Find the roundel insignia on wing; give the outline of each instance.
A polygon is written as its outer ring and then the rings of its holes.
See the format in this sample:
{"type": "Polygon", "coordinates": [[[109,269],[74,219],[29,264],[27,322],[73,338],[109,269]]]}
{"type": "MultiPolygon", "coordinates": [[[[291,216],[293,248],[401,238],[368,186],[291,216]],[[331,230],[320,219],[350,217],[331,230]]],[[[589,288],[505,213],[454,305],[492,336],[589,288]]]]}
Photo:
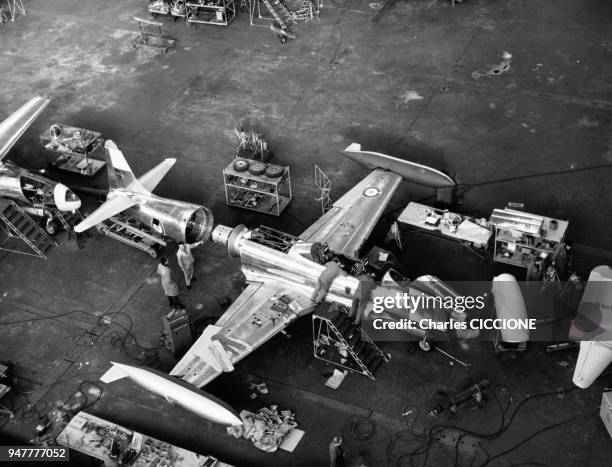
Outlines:
{"type": "Polygon", "coordinates": [[[368,198],[372,198],[380,196],[381,192],[381,190],[377,187],[367,187],[363,192],[363,196],[368,198]]]}

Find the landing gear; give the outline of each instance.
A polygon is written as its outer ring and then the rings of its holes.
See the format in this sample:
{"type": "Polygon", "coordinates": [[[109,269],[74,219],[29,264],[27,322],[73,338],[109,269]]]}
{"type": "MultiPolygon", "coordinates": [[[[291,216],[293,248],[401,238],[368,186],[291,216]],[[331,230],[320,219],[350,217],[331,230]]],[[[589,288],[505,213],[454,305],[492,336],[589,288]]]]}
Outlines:
{"type": "Polygon", "coordinates": [[[51,218],[47,218],[45,225],[45,230],[48,234],[52,236],[56,234],[59,228],[59,227],[56,221],[51,218]]]}
{"type": "Polygon", "coordinates": [[[424,351],[428,353],[431,349],[431,345],[429,341],[428,341],[426,337],[425,337],[419,341],[419,348],[424,351]]]}
{"type": "Polygon", "coordinates": [[[158,245],[154,245],[145,250],[151,257],[156,258],[157,258],[159,254],[157,246],[158,245]]]}

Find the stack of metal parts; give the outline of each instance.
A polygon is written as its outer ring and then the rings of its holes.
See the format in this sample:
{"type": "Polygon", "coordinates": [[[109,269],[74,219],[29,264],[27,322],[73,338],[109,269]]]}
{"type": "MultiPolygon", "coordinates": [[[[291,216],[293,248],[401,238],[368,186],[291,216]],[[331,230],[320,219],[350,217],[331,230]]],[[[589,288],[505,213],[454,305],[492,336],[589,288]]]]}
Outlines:
{"type": "Polygon", "coordinates": [[[257,414],[246,411],[241,412],[241,417],[243,421],[243,426],[236,426],[228,429],[228,433],[237,438],[243,437],[251,441],[257,448],[267,452],[275,452],[281,444],[289,432],[298,426],[295,420],[295,415],[289,410],[284,410],[278,411],[278,406],[273,405],[269,408],[265,407],[259,410],[257,414]]]}

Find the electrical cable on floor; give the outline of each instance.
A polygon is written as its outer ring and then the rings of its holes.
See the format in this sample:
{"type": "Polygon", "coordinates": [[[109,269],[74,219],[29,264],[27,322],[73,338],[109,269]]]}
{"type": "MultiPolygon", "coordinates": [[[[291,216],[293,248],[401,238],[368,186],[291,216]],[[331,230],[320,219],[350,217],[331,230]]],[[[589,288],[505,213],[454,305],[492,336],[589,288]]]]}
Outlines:
{"type": "MultiPolygon", "coordinates": [[[[494,397],[500,410],[500,424],[498,429],[490,433],[478,433],[472,430],[447,424],[432,425],[426,433],[426,441],[412,451],[402,454],[396,461],[395,466],[402,467],[404,459],[409,458],[412,467],[416,456],[424,455],[422,466],[426,466],[431,448],[436,440],[435,436],[445,429],[451,429],[461,432],[455,446],[455,466],[458,466],[459,444],[463,437],[470,436],[485,440],[492,440],[497,438],[509,429],[517,414],[527,402],[544,397],[556,396],[574,391],[578,387],[572,387],[561,390],[549,391],[526,396],[515,406],[508,420],[507,416],[512,402],[512,396],[509,388],[504,385],[496,385],[493,389],[494,397]],[[498,391],[503,389],[508,395],[508,402],[504,405],[499,398],[498,391]]],[[[543,428],[533,433],[528,437],[516,445],[492,457],[482,447],[481,449],[485,455],[485,462],[478,467],[484,467],[494,460],[506,455],[540,434],[573,421],[591,418],[597,414],[587,416],[583,415],[575,416],[543,428]]]]}
{"type": "MultiPolygon", "coordinates": [[[[122,351],[125,355],[141,364],[160,367],[158,351],[159,347],[144,347],[132,332],[133,321],[130,315],[120,310],[101,317],[95,314],[82,310],[72,310],[67,312],[51,316],[36,317],[27,319],[0,322],[0,326],[27,323],[59,318],[79,313],[96,318],[96,325],[107,325],[114,324],[125,331],[125,335],[115,332],[110,333],[109,341],[113,347],[122,351]],[[114,318],[120,315],[126,316],[130,323],[126,327],[114,318]],[[133,355],[130,346],[136,350],[137,356],[133,355]]],[[[39,401],[35,403],[31,403],[27,395],[45,389],[50,389],[59,384],[81,378],[86,375],[99,376],[99,372],[91,373],[92,372],[58,380],[48,385],[41,385],[31,390],[16,389],[15,393],[21,395],[26,402],[16,408],[0,407],[0,417],[6,416],[4,423],[0,425],[0,429],[13,420],[26,423],[42,418],[48,411],[48,403],[39,401]]],[[[92,385],[102,391],[101,387],[94,382],[84,381],[79,384],[79,390],[86,384],[92,385]]],[[[85,403],[81,410],[91,406],[98,401],[102,393],[91,403],[85,403]]],[[[74,342],[78,345],[85,344],[74,342]]]]}
{"type": "Polygon", "coordinates": [[[348,422],[350,426],[352,435],[355,439],[359,441],[363,441],[368,440],[373,437],[376,432],[376,422],[372,419],[373,413],[371,410],[367,417],[355,415],[349,418],[348,422]]]}
{"type": "MultiPolygon", "coordinates": [[[[80,313],[96,319],[96,325],[108,325],[113,324],[121,328],[125,331],[125,335],[121,336],[116,333],[111,333],[109,339],[112,346],[121,350],[128,356],[142,365],[159,367],[160,364],[157,352],[157,350],[163,346],[151,347],[146,347],[141,344],[132,332],[133,324],[132,316],[122,311],[118,311],[105,315],[101,316],[82,310],[72,310],[67,312],[51,316],[36,317],[28,319],[0,322],[0,326],[26,323],[35,321],[39,321],[64,317],[76,313],[80,313]],[[129,321],[128,326],[125,326],[113,318],[120,315],[127,317],[129,321]],[[135,349],[138,356],[134,356],[128,346],[130,343],[135,349]]],[[[78,343],[76,345],[85,345],[78,343]]]]}
{"type": "Polygon", "coordinates": [[[66,382],[77,380],[82,380],[83,376],[98,376],[100,372],[90,372],[86,373],[82,373],[69,377],[61,379],[49,384],[43,384],[33,389],[29,390],[25,390],[16,388],[15,392],[26,395],[34,393],[46,388],[49,389],[59,384],[66,382]]]}
{"type": "Polygon", "coordinates": [[[558,427],[574,421],[582,420],[586,420],[594,417],[598,415],[598,412],[596,412],[591,415],[584,415],[571,417],[564,420],[560,422],[547,426],[533,433],[524,439],[520,442],[508,449],[492,457],[488,458],[486,462],[480,465],[479,467],[484,467],[494,460],[499,458],[509,453],[518,448],[529,441],[533,439],[537,436],[547,431],[558,427]]]}
{"type": "Polygon", "coordinates": [[[79,405],[77,409],[70,410],[76,413],[83,411],[87,409],[92,406],[100,400],[103,394],[103,388],[95,382],[89,381],[82,381],[79,385],[77,390],[65,401],[64,405],[65,407],[69,403],[71,399],[80,394],[84,397],[84,401],[79,405]],[[86,386],[91,386],[96,389],[97,389],[97,393],[92,401],[89,401],[88,392],[82,388],[86,386]]]}

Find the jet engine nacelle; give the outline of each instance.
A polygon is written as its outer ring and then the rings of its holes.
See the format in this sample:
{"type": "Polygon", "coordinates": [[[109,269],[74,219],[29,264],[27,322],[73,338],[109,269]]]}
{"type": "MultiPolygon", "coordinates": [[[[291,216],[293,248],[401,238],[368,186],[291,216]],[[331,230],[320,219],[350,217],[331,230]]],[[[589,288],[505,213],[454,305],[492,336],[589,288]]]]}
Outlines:
{"type": "Polygon", "coordinates": [[[159,199],[154,202],[145,203],[135,206],[129,210],[130,214],[134,215],[139,221],[150,228],[155,232],[165,237],[169,237],[178,242],[193,243],[201,241],[206,242],[210,236],[214,222],[212,212],[205,207],[193,204],[174,201],[170,202],[163,199],[159,199]]]}

